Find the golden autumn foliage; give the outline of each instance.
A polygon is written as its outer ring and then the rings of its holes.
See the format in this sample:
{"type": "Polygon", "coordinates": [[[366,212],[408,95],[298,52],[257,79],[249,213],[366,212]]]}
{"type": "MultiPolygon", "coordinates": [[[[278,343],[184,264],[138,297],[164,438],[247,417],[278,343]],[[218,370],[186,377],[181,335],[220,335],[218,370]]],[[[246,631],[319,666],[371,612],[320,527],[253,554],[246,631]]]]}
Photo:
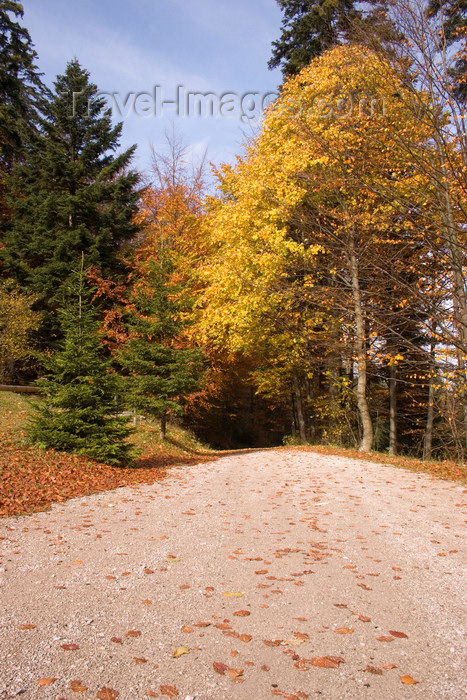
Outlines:
{"type": "MultiPolygon", "coordinates": [[[[399,381],[399,400],[414,417],[407,431],[421,430],[427,405],[426,380],[430,360],[417,338],[424,336],[430,343],[432,309],[449,306],[450,285],[434,284],[443,257],[432,252],[444,220],[437,177],[443,160],[436,146],[436,132],[449,129],[449,117],[429,93],[416,88],[405,69],[360,46],[342,46],[325,53],[284,84],[279,99],[267,110],[260,135],[248,145],[244,157],[218,171],[219,195],[212,199],[207,221],[212,249],[202,270],[206,285],[199,331],[207,344],[261,357],[253,374],[259,391],[269,397],[291,395],[301,437],[354,440],[359,433],[361,449],[369,450],[375,438],[368,386],[376,381],[373,403],[382,394],[384,382],[399,381]],[[306,426],[306,412],[315,424],[306,426]],[[437,128],[431,117],[437,114],[437,128]]],[[[452,164],[460,157],[455,141],[447,147],[452,164]]],[[[462,191],[455,182],[452,190],[459,201],[462,191]]],[[[394,394],[390,410],[397,411],[394,394]]]]}
{"type": "Polygon", "coordinates": [[[31,337],[33,332],[40,326],[40,314],[31,309],[34,299],[17,289],[9,290],[4,284],[0,289],[0,382],[10,379],[13,372],[15,362],[27,360],[32,354],[31,337]]]}

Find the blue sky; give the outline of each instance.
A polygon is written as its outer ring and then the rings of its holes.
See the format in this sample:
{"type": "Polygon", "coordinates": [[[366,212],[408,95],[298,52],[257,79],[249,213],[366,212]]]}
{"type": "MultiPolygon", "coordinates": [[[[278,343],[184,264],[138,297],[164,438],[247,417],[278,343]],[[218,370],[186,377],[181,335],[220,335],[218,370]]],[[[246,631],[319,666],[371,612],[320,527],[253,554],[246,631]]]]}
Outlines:
{"type": "Polygon", "coordinates": [[[173,122],[195,159],[207,148],[209,160],[217,164],[232,160],[241,150],[242,142],[258,128],[258,119],[241,118],[242,108],[240,97],[249,92],[260,94],[243,100],[244,113],[258,114],[263,95],[276,91],[281,79],[280,71],[268,71],[267,66],[271,51],[271,42],[280,35],[281,12],[274,0],[133,0],[23,0],[25,25],[29,31],[39,57],[38,62],[46,83],[51,84],[57,74],[62,73],[67,62],[75,56],[91,74],[91,78],[104,93],[117,93],[124,124],[122,146],[138,143],[136,166],[145,169],[149,163],[150,143],[158,150],[163,149],[165,131],[173,122]],[[188,111],[196,112],[196,98],[191,98],[187,108],[188,92],[213,92],[216,117],[180,116],[174,106],[161,103],[177,100],[177,86],[182,86],[179,92],[188,111]],[[220,95],[233,92],[220,103],[220,95]],[[141,97],[135,102],[138,93],[146,93],[148,97],[141,97]]]}

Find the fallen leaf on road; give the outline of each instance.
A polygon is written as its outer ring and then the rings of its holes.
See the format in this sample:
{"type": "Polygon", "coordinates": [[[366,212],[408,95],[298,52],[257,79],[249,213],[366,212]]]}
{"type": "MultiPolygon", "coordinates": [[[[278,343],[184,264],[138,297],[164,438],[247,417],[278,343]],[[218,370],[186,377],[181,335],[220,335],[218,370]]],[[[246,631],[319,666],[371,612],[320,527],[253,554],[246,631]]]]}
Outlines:
{"type": "Polygon", "coordinates": [[[343,628],[338,628],[335,630],[334,631],[339,634],[350,634],[354,632],[354,630],[353,628],[341,627],[343,628]]]}
{"type": "Polygon", "coordinates": [[[309,639],[309,635],[305,633],[295,633],[293,638],[291,638],[285,641],[281,642],[282,645],[293,646],[297,646],[302,644],[309,639]]]}
{"type": "Polygon", "coordinates": [[[131,630],[127,632],[125,636],[128,638],[136,638],[141,636],[141,631],[137,630],[131,630]]]}
{"type": "Polygon", "coordinates": [[[238,634],[238,639],[243,642],[250,642],[252,638],[253,637],[249,634],[240,634],[239,636],[238,634]]]}
{"type": "Polygon", "coordinates": [[[136,664],[142,664],[147,663],[147,659],[146,659],[142,657],[134,657],[134,660],[136,664]]]}
{"type": "Polygon", "coordinates": [[[40,686],[48,686],[54,683],[57,679],[58,678],[42,678],[37,680],[37,684],[40,686]]]}
{"type": "Polygon", "coordinates": [[[388,670],[394,669],[399,667],[395,664],[393,663],[385,663],[387,664],[382,664],[382,668],[388,670]]]}
{"type": "Polygon", "coordinates": [[[235,616],[245,617],[250,615],[251,614],[250,611],[246,610],[240,610],[233,613],[234,617],[235,616]]]}
{"type": "Polygon", "coordinates": [[[23,630],[29,630],[36,629],[36,625],[30,624],[21,624],[23,625],[18,625],[18,629],[23,630]]]}
{"type": "Polygon", "coordinates": [[[402,676],[400,676],[400,680],[401,680],[403,684],[410,685],[416,684],[419,682],[415,680],[410,676],[411,675],[406,674],[402,676]]]}
{"type": "Polygon", "coordinates": [[[181,627],[181,631],[185,633],[192,633],[194,629],[186,625],[184,625],[181,627]]]}
{"type": "Polygon", "coordinates": [[[85,692],[88,688],[82,684],[81,680],[74,680],[76,681],[71,681],[69,685],[69,689],[76,693],[81,692],[85,692]]]}
{"type": "Polygon", "coordinates": [[[241,597],[245,594],[243,592],[239,592],[235,591],[233,592],[225,592],[221,594],[225,597],[241,597]]]}
{"type": "Polygon", "coordinates": [[[227,671],[228,676],[232,678],[236,678],[242,676],[243,674],[243,669],[228,668],[227,671]]]}
{"type": "Polygon", "coordinates": [[[394,637],[390,636],[384,636],[384,635],[377,638],[377,641],[382,642],[390,642],[394,641],[394,637]]]}
{"type": "Polygon", "coordinates": [[[80,648],[79,645],[78,645],[74,643],[66,643],[61,645],[61,648],[67,651],[76,650],[80,648]]]}
{"type": "Polygon", "coordinates": [[[179,694],[177,689],[175,686],[161,685],[160,687],[160,691],[162,695],[164,695],[168,697],[177,697],[179,694]]]}
{"type": "Polygon", "coordinates": [[[183,646],[178,647],[173,650],[172,654],[173,659],[174,658],[178,658],[182,656],[190,653],[190,651],[187,647],[183,646]]]}
{"type": "Polygon", "coordinates": [[[100,700],[114,700],[118,697],[119,693],[119,692],[113,689],[105,687],[102,687],[97,693],[96,697],[100,700]]]}
{"type": "Polygon", "coordinates": [[[225,675],[225,673],[228,669],[227,665],[221,662],[213,662],[213,667],[216,672],[222,675],[225,675]]]}
{"type": "Polygon", "coordinates": [[[393,636],[393,637],[402,638],[408,638],[408,635],[402,632],[395,631],[391,630],[389,630],[389,634],[393,636]]]}
{"type": "Polygon", "coordinates": [[[358,617],[359,620],[363,622],[370,622],[372,618],[359,614],[358,617]]]}
{"type": "Polygon", "coordinates": [[[325,668],[338,668],[340,663],[344,663],[344,659],[341,657],[329,656],[324,657],[315,657],[311,659],[311,663],[313,666],[325,668]]]}
{"type": "Polygon", "coordinates": [[[374,674],[378,675],[382,675],[383,673],[382,669],[378,667],[370,666],[372,665],[367,665],[366,670],[367,671],[374,674]]]}
{"type": "Polygon", "coordinates": [[[114,637],[111,637],[110,641],[115,642],[113,643],[118,643],[122,644],[123,643],[123,639],[120,637],[112,636],[114,637]]]}

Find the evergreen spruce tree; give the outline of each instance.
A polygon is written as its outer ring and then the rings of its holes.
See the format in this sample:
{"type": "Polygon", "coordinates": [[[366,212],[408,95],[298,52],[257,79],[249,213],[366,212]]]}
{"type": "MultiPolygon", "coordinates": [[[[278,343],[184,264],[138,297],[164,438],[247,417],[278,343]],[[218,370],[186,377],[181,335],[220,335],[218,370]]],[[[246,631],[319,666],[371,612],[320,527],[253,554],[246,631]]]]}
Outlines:
{"type": "Polygon", "coordinates": [[[11,171],[13,164],[21,160],[33,133],[36,131],[43,97],[47,91],[41,80],[35,64],[37,57],[27,29],[21,26],[18,21],[23,15],[23,6],[14,0],[0,0],[0,225],[2,232],[10,216],[5,202],[6,186],[6,177],[11,171]]]}
{"type": "Polygon", "coordinates": [[[440,37],[441,43],[445,41],[448,47],[457,46],[459,49],[458,55],[455,60],[451,72],[456,85],[455,90],[457,97],[466,102],[467,100],[467,0],[430,0],[428,10],[429,16],[436,16],[441,17],[443,29],[443,36],[440,37]]]}
{"type": "Polygon", "coordinates": [[[159,419],[161,423],[161,438],[165,440],[167,419],[171,415],[180,415],[183,411],[184,398],[198,388],[203,370],[203,356],[200,350],[182,347],[179,340],[183,325],[180,319],[180,303],[176,300],[177,292],[176,286],[169,283],[173,267],[168,258],[162,262],[152,262],[149,266],[149,273],[144,285],[136,285],[131,299],[133,311],[128,320],[129,340],[119,356],[119,362],[126,377],[126,400],[128,407],[133,410],[159,419]]]}
{"type": "Polygon", "coordinates": [[[393,30],[385,14],[387,0],[369,0],[365,2],[358,0],[275,0],[283,12],[282,29],[280,39],[272,42],[272,55],[267,67],[271,69],[280,67],[285,78],[296,74],[323,52],[340,44],[355,40],[361,43],[378,43],[383,40],[394,38],[393,30]]]}
{"type": "Polygon", "coordinates": [[[99,334],[99,325],[91,301],[92,292],[86,285],[84,272],[83,269],[70,280],[68,298],[59,312],[59,317],[63,338],[60,350],[46,361],[48,375],[38,382],[44,399],[38,403],[30,423],[29,434],[33,442],[45,447],[78,454],[112,465],[124,464],[131,456],[131,447],[125,440],[131,433],[127,418],[116,415],[119,405],[120,384],[118,376],[111,371],[109,360],[103,357],[99,334]]]}
{"type": "Polygon", "coordinates": [[[44,335],[48,339],[59,333],[56,311],[75,260],[84,253],[89,266],[95,268],[100,276],[117,280],[125,271],[119,252],[122,246],[133,237],[136,229],[133,219],[138,197],[136,186],[139,176],[128,169],[135,147],[116,156],[122,125],[112,126],[110,110],[104,110],[104,102],[99,97],[96,86],[89,81],[89,73],[75,59],[68,64],[64,75],[57,77],[55,91],[42,121],[42,133],[37,136],[26,163],[16,167],[12,176],[10,204],[14,214],[14,221],[6,237],[6,247],[2,252],[7,273],[38,298],[34,308],[44,313],[44,335]]]}

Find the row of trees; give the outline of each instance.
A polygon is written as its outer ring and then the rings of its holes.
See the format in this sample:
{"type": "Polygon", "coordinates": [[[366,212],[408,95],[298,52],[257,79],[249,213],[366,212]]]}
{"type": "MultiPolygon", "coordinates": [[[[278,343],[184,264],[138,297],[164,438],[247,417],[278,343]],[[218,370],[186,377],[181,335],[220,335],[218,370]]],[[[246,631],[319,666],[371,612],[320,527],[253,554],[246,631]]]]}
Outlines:
{"type": "Polygon", "coordinates": [[[168,156],[155,155],[149,183],[131,169],[132,150],[118,154],[121,125],[114,126],[86,72],[73,60],[50,93],[41,83],[28,33],[10,18],[22,12],[18,2],[0,0],[2,42],[7,90],[1,166],[1,259],[0,369],[11,380],[27,358],[11,340],[15,333],[34,334],[39,348],[51,357],[35,369],[52,373],[46,390],[50,395],[36,424],[35,440],[80,451],[95,424],[96,456],[116,462],[126,457],[125,430],[116,415],[123,408],[159,417],[163,436],[168,416],[182,414],[205,438],[222,446],[276,442],[291,431],[299,441],[328,442],[431,456],[454,455],[463,460],[467,449],[467,320],[466,255],[465,8],[463,4],[402,0],[372,3],[280,0],[284,15],[282,36],[273,46],[271,65],[281,65],[285,79],[279,99],[268,109],[260,132],[234,164],[219,168],[217,193],[206,197],[202,167],[190,170],[181,141],[172,133],[168,156]],[[62,431],[64,415],[68,416],[67,442],[62,431]],[[101,406],[100,422],[92,411],[101,406]]]}
{"type": "Polygon", "coordinates": [[[200,181],[190,195],[187,188],[188,174],[182,147],[168,159],[155,157],[152,181],[145,183],[131,165],[135,147],[119,153],[122,124],[114,125],[96,86],[76,59],[70,62],[51,90],[45,87],[35,65],[37,58],[27,30],[21,26],[22,8],[18,1],[0,0],[1,159],[0,164],[0,360],[1,382],[45,376],[40,383],[44,397],[30,431],[33,439],[42,445],[73,451],[115,464],[130,459],[128,418],[117,415],[124,411],[159,418],[164,439],[168,415],[181,414],[184,397],[197,387],[203,370],[202,353],[186,345],[188,275],[181,275],[182,243],[180,233],[188,240],[199,197],[200,181]]]}
{"type": "Polygon", "coordinates": [[[304,440],[359,444],[362,451],[376,447],[426,456],[452,453],[463,459],[467,450],[466,301],[466,165],[467,143],[465,127],[465,6],[399,0],[386,6],[378,22],[370,3],[370,16],[351,3],[280,2],[285,14],[282,39],[274,45],[272,65],[281,65],[286,79],[279,99],[267,113],[261,132],[234,167],[226,166],[219,172],[220,197],[212,203],[211,226],[213,253],[205,266],[205,339],[256,358],[254,377],[259,391],[275,402],[292,401],[296,432],[304,440]],[[366,42],[354,42],[363,26],[366,42]],[[377,31],[369,32],[368,16],[377,31]]]}

